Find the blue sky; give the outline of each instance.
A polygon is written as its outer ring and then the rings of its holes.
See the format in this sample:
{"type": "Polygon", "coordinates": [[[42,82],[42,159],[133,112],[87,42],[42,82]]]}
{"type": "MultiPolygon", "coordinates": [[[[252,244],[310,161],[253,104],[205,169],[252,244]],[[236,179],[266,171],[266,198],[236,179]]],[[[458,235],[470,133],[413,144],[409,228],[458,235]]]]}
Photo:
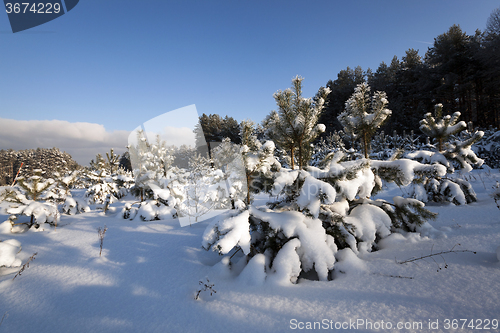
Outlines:
{"type": "MultiPolygon", "coordinates": [[[[289,87],[292,77],[298,74],[304,77],[304,96],[309,97],[347,66],[376,69],[382,61],[389,62],[395,54],[400,58],[408,48],[419,49],[422,56],[438,34],[446,32],[451,25],[458,24],[470,35],[477,29],[483,30],[492,10],[500,6],[500,1],[485,0],[475,1],[283,1],[226,1],[82,0],[72,11],[55,20],[24,32],[12,34],[6,14],[0,14],[0,118],[29,121],[59,120],[71,123],[84,122],[102,125],[108,133],[130,131],[142,123],[165,112],[195,103],[198,113],[228,115],[240,120],[249,118],[259,123],[276,105],[272,96],[275,91],[289,87]]],[[[0,148],[20,148],[3,137],[0,148]]]]}

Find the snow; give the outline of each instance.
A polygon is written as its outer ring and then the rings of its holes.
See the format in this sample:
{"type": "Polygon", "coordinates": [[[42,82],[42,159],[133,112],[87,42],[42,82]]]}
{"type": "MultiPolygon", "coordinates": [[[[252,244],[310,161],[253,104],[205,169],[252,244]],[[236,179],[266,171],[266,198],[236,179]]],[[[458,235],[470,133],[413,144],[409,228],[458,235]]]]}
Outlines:
{"type": "MultiPolygon", "coordinates": [[[[263,221],[268,222],[271,228],[283,231],[284,235],[289,238],[296,236],[300,242],[296,244],[295,239],[290,240],[282,249],[287,253],[279,258],[289,258],[294,262],[295,255],[291,253],[291,249],[292,245],[286,245],[293,240],[294,248],[299,247],[300,256],[299,267],[301,261],[304,266],[302,268],[306,272],[314,268],[319,277],[319,279],[323,281],[327,280],[328,271],[332,269],[335,261],[334,255],[337,251],[337,247],[333,241],[332,236],[326,234],[321,221],[318,219],[312,219],[305,216],[301,213],[293,211],[278,212],[265,212],[250,206],[250,213],[263,221]]],[[[288,267],[286,274],[282,272],[277,272],[280,276],[279,280],[283,281],[284,277],[289,275],[293,277],[295,270],[295,264],[289,267],[282,263],[283,267],[288,267]]],[[[297,275],[301,272],[299,268],[297,275]]],[[[280,255],[281,251],[275,259],[280,255]]]]}
{"type": "MultiPolygon", "coordinates": [[[[445,319],[461,318],[476,319],[498,319],[500,300],[497,295],[500,288],[500,212],[490,194],[491,188],[500,177],[497,169],[488,174],[480,170],[472,170],[475,179],[471,180],[479,201],[465,205],[429,205],[425,207],[440,214],[430,225],[445,237],[421,236],[416,233],[392,234],[378,242],[378,250],[357,255],[348,248],[335,253],[334,281],[316,281],[298,277],[296,285],[286,280],[297,268],[297,261],[286,261],[283,276],[262,274],[267,264],[263,254],[255,256],[247,263],[240,251],[229,261],[230,252],[222,261],[217,253],[200,249],[200,243],[204,230],[211,221],[207,220],[189,227],[180,227],[177,219],[166,219],[149,222],[124,220],[117,214],[95,211],[74,215],[62,215],[57,230],[46,225],[44,232],[11,233],[5,222],[0,225],[0,245],[13,238],[22,244],[22,251],[15,255],[24,264],[33,253],[38,252],[37,257],[23,273],[12,281],[19,268],[0,267],[0,318],[5,314],[0,331],[21,333],[88,332],[290,332],[293,322],[320,322],[324,319],[338,323],[353,321],[358,319],[396,323],[401,322],[423,323],[423,330],[405,330],[410,332],[427,331],[429,321],[439,320],[439,327],[432,332],[450,332],[443,327],[445,319]],[[455,246],[455,250],[469,250],[477,252],[448,254],[414,264],[398,264],[404,260],[449,250],[455,246]],[[216,294],[203,293],[199,302],[192,297],[206,276],[213,282],[216,294]],[[109,227],[104,239],[102,256],[99,258],[99,243],[96,227],[109,227]]],[[[289,245],[283,255],[298,256],[306,240],[300,237],[289,245]]],[[[398,186],[391,186],[379,195],[389,198],[402,194],[398,186]]],[[[130,197],[111,205],[119,211],[122,204],[134,202],[130,197]]],[[[296,218],[293,214],[281,214],[278,222],[296,218]]],[[[7,221],[8,215],[0,208],[0,221],[7,221]]],[[[376,331],[362,326],[359,331],[376,331]]]]}
{"type": "Polygon", "coordinates": [[[221,215],[213,221],[206,230],[203,236],[202,246],[207,250],[214,243],[214,249],[216,249],[222,254],[226,254],[234,247],[239,245],[245,254],[249,254],[250,250],[249,215],[249,211],[247,210],[239,214],[228,218],[226,215],[221,215]],[[223,237],[219,238],[221,234],[223,237]]]}
{"type": "Polygon", "coordinates": [[[20,258],[16,258],[17,253],[21,250],[21,243],[17,240],[13,239],[9,239],[2,242],[0,242],[0,267],[16,267],[21,266],[22,262],[20,258]]]}

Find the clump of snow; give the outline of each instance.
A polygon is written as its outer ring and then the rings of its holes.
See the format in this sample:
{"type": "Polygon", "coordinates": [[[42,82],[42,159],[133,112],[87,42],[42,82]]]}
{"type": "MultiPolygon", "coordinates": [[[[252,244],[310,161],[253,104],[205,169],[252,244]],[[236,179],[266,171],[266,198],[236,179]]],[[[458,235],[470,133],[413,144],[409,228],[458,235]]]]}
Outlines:
{"type": "Polygon", "coordinates": [[[69,215],[74,215],[78,213],[89,212],[90,208],[84,200],[78,198],[68,197],[67,197],[61,208],[63,212],[69,215]]]}
{"type": "Polygon", "coordinates": [[[364,261],[357,256],[351,249],[345,248],[337,252],[336,257],[338,261],[335,266],[335,273],[336,271],[335,277],[337,278],[342,276],[342,274],[353,275],[357,275],[368,272],[368,269],[364,261]]]}
{"type": "Polygon", "coordinates": [[[390,229],[392,225],[392,222],[389,216],[380,208],[370,204],[363,204],[354,208],[349,216],[345,218],[345,222],[352,224],[355,228],[354,232],[356,237],[362,241],[358,243],[358,248],[355,247],[351,249],[356,253],[358,252],[370,252],[376,240],[377,236],[380,238],[384,238],[390,235],[391,233],[390,229]]]}
{"type": "Polygon", "coordinates": [[[334,187],[328,183],[322,181],[315,178],[311,176],[306,176],[304,183],[301,189],[299,197],[297,199],[297,204],[301,210],[307,209],[313,217],[317,218],[319,214],[320,208],[321,203],[327,204],[331,204],[335,201],[336,195],[336,191],[334,187]]]}
{"type": "Polygon", "coordinates": [[[10,220],[8,220],[0,224],[0,234],[7,234],[11,232],[12,225],[10,220]]]}
{"type": "Polygon", "coordinates": [[[33,216],[35,223],[39,225],[45,223],[58,223],[60,216],[56,206],[50,203],[45,203],[34,201],[29,201],[29,204],[26,205],[12,206],[6,210],[10,214],[16,215],[20,215],[33,216]]]}
{"type": "Polygon", "coordinates": [[[250,252],[250,242],[251,238],[249,230],[249,211],[247,210],[240,214],[227,218],[227,215],[220,215],[218,219],[214,219],[207,227],[203,236],[202,244],[203,248],[208,249],[213,245],[213,249],[218,251],[222,254],[227,254],[233,248],[236,246],[242,247],[241,248],[246,255],[250,252]]]}
{"type": "Polygon", "coordinates": [[[238,278],[239,281],[245,284],[252,285],[261,285],[265,282],[266,276],[266,258],[264,254],[257,254],[251,259],[240,274],[238,278]]]}
{"type": "Polygon", "coordinates": [[[394,233],[381,240],[377,243],[377,245],[380,250],[400,247],[406,242],[406,238],[401,234],[399,233],[394,233]]]}
{"type": "Polygon", "coordinates": [[[301,271],[301,261],[299,256],[297,250],[301,245],[301,241],[296,238],[287,242],[278,253],[275,258],[273,262],[273,269],[274,273],[270,277],[270,281],[275,284],[286,285],[290,283],[290,282],[295,283],[297,278],[301,271]]]}
{"type": "Polygon", "coordinates": [[[0,267],[19,267],[22,263],[21,259],[15,257],[21,250],[21,244],[18,240],[12,239],[0,242],[0,267]]]}
{"type": "MultiPolygon", "coordinates": [[[[257,218],[263,221],[268,222],[270,227],[277,231],[281,230],[287,238],[298,237],[298,240],[296,238],[289,240],[285,246],[280,250],[274,261],[278,257],[287,245],[286,255],[280,256],[280,258],[288,258],[294,262],[296,256],[290,255],[291,248],[295,248],[299,247],[298,252],[300,255],[299,261],[302,265],[302,269],[306,272],[314,268],[320,280],[325,281],[328,279],[328,272],[333,268],[335,260],[334,254],[338,251],[332,236],[328,235],[322,225],[322,221],[318,219],[312,219],[299,212],[290,211],[280,212],[265,212],[250,206],[250,213],[257,218]],[[294,245],[287,246],[292,240],[294,245]],[[296,240],[301,242],[295,242],[296,240]]],[[[291,263],[287,266],[283,263],[283,267],[294,268],[295,264],[291,263]]],[[[293,276],[295,269],[286,272],[293,276]]]]}

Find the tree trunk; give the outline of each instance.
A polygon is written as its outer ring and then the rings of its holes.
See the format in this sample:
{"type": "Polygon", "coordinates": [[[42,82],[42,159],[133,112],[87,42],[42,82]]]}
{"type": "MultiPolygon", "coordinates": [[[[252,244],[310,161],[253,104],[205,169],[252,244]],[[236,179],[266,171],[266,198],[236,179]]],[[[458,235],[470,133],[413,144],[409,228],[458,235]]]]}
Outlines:
{"type": "Polygon", "coordinates": [[[364,153],[365,159],[368,159],[368,148],[367,135],[366,131],[363,131],[363,143],[364,153]]]}
{"type": "Polygon", "coordinates": [[[302,143],[303,142],[299,141],[299,147],[298,145],[299,151],[298,150],[299,156],[299,169],[302,169],[303,167],[302,150],[302,143]]]}
{"type": "Polygon", "coordinates": [[[247,195],[246,202],[247,200],[247,205],[250,205],[250,184],[251,176],[249,172],[246,172],[247,186],[247,195]]]}
{"type": "Polygon", "coordinates": [[[294,167],[294,150],[292,147],[291,152],[291,168],[293,171],[294,167]]]}

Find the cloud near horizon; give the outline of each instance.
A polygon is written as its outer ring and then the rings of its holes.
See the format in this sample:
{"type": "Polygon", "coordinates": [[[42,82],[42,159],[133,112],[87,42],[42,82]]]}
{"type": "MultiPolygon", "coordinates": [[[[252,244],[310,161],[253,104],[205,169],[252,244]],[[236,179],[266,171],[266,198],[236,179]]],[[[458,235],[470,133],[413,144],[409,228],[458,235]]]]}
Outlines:
{"type": "Polygon", "coordinates": [[[57,120],[17,120],[0,118],[0,149],[12,149],[17,150],[43,148],[51,148],[55,147],[70,154],[76,162],[84,166],[89,164],[90,160],[95,158],[97,153],[106,154],[112,147],[117,154],[125,153],[130,131],[123,130],[108,132],[104,126],[96,123],[78,122],[72,123],[67,121],[57,120]]]}

